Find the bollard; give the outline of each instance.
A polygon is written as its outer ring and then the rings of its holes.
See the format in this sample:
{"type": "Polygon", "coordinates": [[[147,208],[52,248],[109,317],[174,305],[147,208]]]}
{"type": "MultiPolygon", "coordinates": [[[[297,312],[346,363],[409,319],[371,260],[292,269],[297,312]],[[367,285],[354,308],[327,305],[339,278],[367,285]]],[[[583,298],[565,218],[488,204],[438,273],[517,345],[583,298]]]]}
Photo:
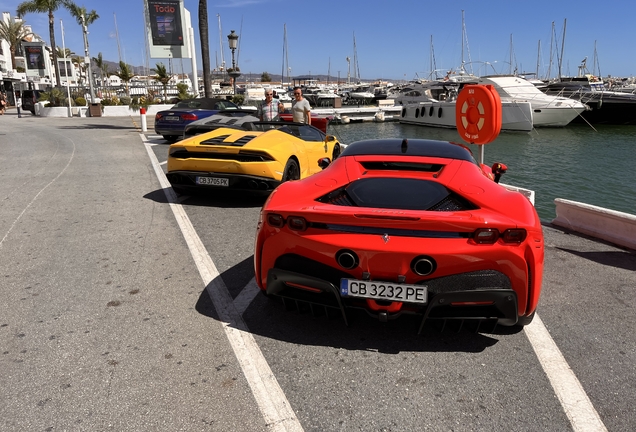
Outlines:
{"type": "Polygon", "coordinates": [[[147,130],[147,129],[146,108],[142,107],[141,109],[140,107],[141,124],[142,132],[146,132],[147,130]]]}

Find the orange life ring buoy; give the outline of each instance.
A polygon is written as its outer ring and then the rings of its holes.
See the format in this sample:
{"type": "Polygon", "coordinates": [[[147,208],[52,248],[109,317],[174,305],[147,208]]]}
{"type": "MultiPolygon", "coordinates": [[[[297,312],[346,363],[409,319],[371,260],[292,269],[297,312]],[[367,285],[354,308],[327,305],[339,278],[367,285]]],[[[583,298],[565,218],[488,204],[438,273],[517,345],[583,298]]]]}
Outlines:
{"type": "Polygon", "coordinates": [[[486,144],[495,140],[501,129],[502,114],[501,113],[501,100],[495,88],[491,85],[466,85],[459,94],[456,104],[456,127],[462,139],[471,144],[486,144]]]}

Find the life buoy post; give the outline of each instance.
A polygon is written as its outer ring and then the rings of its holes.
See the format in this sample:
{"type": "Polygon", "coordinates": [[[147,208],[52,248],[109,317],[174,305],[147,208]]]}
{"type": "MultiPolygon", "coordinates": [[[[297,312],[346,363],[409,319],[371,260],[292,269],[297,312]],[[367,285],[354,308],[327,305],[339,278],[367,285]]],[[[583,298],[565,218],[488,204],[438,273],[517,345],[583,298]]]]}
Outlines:
{"type": "Polygon", "coordinates": [[[456,104],[456,127],[461,138],[466,142],[470,144],[475,144],[480,146],[480,163],[483,163],[483,145],[494,141],[500,133],[502,120],[502,115],[501,100],[495,88],[491,85],[471,85],[464,86],[458,96],[456,104]]]}

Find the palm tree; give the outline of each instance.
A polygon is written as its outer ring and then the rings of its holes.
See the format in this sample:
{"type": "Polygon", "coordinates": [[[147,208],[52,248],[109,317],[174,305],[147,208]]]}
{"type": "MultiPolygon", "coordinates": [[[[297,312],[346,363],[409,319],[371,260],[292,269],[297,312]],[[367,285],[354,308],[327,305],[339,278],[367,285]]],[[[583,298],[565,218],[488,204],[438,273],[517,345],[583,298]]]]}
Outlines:
{"type": "Polygon", "coordinates": [[[57,48],[56,46],[57,56],[59,58],[71,58],[69,57],[75,56],[75,53],[70,50],[69,48],[65,48],[65,50],[62,50],[62,48],[58,46],[57,48]]]}
{"type": "Polygon", "coordinates": [[[162,63],[157,63],[155,69],[152,69],[152,72],[155,72],[155,75],[151,77],[158,81],[163,85],[164,93],[164,102],[167,101],[167,85],[172,78],[166,69],[165,65],[162,63]]]}
{"type": "MultiPolygon", "coordinates": [[[[99,52],[97,57],[92,57],[92,61],[100,71],[100,80],[101,86],[104,86],[104,74],[105,70],[104,67],[105,65],[102,54],[103,53],[99,52]]],[[[106,64],[106,72],[108,68],[106,64]]]]}
{"type": "Polygon", "coordinates": [[[127,96],[130,96],[129,87],[129,83],[135,75],[130,66],[121,60],[119,63],[119,71],[114,74],[117,76],[125,83],[127,96]]]}
{"type": "MultiPolygon", "coordinates": [[[[87,13],[86,7],[77,5],[70,0],[65,0],[65,7],[70,11],[71,16],[75,17],[79,25],[82,26],[84,36],[85,50],[85,56],[88,57],[89,53],[88,49],[89,45],[88,40],[88,34],[87,27],[100,17],[94,9],[87,13]]],[[[83,64],[81,67],[86,73],[87,80],[89,84],[91,95],[91,101],[93,102],[94,95],[93,84],[91,80],[91,76],[92,74],[90,61],[89,59],[88,64],[83,64]]]]}
{"type": "Polygon", "coordinates": [[[31,34],[24,26],[22,21],[15,22],[9,20],[8,22],[0,21],[0,40],[5,40],[9,46],[12,68],[16,69],[15,53],[22,40],[31,34]]]}
{"type": "MultiPolygon", "coordinates": [[[[203,71],[204,89],[205,97],[207,98],[211,97],[210,57],[209,50],[208,20],[207,5],[207,0],[199,0],[199,21],[200,39],[202,54],[202,63],[203,71]]],[[[196,91],[195,93],[198,94],[198,83],[194,83],[196,91]]]]}
{"type": "Polygon", "coordinates": [[[66,8],[68,9],[70,13],[77,21],[79,25],[86,25],[87,27],[100,17],[94,9],[89,12],[87,12],[86,7],[77,5],[70,1],[66,0],[65,3],[66,8]],[[83,23],[82,17],[84,17],[84,21],[83,23]]]}
{"type": "Polygon", "coordinates": [[[16,13],[21,18],[27,13],[48,13],[49,23],[50,42],[52,50],[54,69],[56,73],[56,78],[57,86],[61,86],[59,67],[57,60],[57,53],[55,41],[55,33],[54,29],[55,23],[54,12],[58,10],[61,7],[68,7],[68,2],[65,0],[27,0],[18,5],[16,13]]]}
{"type": "Polygon", "coordinates": [[[81,85],[83,81],[82,82],[83,75],[82,77],[82,72],[85,72],[87,67],[85,63],[84,62],[84,58],[80,56],[74,55],[71,59],[72,62],[76,68],[79,73],[78,72],[79,78],[79,84],[81,85]]]}

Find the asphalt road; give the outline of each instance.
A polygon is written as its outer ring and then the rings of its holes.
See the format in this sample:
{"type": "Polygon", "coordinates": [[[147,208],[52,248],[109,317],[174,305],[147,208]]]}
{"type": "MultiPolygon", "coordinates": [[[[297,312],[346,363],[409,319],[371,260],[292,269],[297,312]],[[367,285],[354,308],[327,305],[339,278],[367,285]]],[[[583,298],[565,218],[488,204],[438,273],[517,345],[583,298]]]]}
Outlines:
{"type": "Polygon", "coordinates": [[[499,431],[636,430],[636,313],[636,253],[553,228],[546,222],[546,270],[538,320],[522,332],[503,328],[480,332],[429,325],[417,336],[418,322],[406,319],[383,324],[360,315],[346,328],[341,320],[290,311],[256,293],[253,284],[252,250],[256,220],[265,196],[233,194],[190,197],[177,202],[155,172],[165,167],[168,145],[151,131],[140,135],[136,118],[47,118],[0,116],[0,361],[0,430],[233,431],[287,430],[330,431],[499,431]],[[598,417],[580,419],[591,412],[598,417]]]}

